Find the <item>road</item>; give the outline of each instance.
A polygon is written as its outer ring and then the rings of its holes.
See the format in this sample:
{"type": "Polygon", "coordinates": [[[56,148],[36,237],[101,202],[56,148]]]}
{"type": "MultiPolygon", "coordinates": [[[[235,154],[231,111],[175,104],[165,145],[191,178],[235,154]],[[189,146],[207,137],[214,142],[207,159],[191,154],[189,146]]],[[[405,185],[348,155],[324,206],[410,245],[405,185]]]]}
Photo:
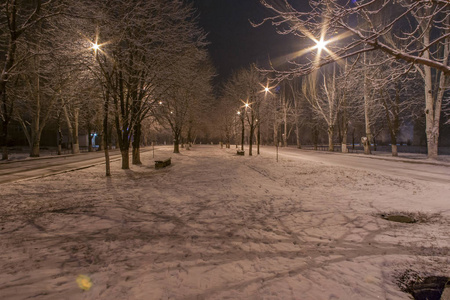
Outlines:
{"type": "MultiPolygon", "coordinates": [[[[312,151],[300,151],[295,148],[279,148],[279,158],[300,159],[317,162],[330,165],[347,167],[380,172],[387,174],[432,182],[450,184],[450,163],[436,164],[408,159],[397,160],[388,157],[370,156],[312,151]]],[[[21,160],[4,163],[0,163],[0,184],[46,176],[83,168],[98,164],[104,163],[104,152],[92,152],[69,156],[21,160]]],[[[261,152],[276,156],[276,148],[272,147],[262,147],[261,152]]],[[[109,152],[112,161],[120,159],[120,154],[118,150],[109,152]]],[[[151,150],[149,149],[142,152],[151,150]]]]}
{"type": "MultiPolygon", "coordinates": [[[[11,182],[56,174],[73,170],[85,168],[94,165],[104,163],[105,159],[103,150],[98,152],[82,153],[75,155],[67,155],[59,157],[45,157],[36,159],[16,160],[18,161],[4,162],[0,163],[0,184],[3,184],[11,182]]],[[[120,153],[118,150],[110,151],[110,160],[112,161],[120,159],[120,153]]]]}
{"type": "MultiPolygon", "coordinates": [[[[295,148],[279,148],[279,157],[284,158],[299,159],[318,162],[325,164],[337,166],[342,166],[371,171],[376,171],[392,175],[439,183],[450,184],[450,163],[437,163],[425,161],[420,161],[409,159],[402,159],[386,157],[358,155],[352,154],[347,154],[299,150],[295,148]]],[[[263,147],[261,151],[272,154],[276,157],[276,148],[272,147],[263,147]]]]}

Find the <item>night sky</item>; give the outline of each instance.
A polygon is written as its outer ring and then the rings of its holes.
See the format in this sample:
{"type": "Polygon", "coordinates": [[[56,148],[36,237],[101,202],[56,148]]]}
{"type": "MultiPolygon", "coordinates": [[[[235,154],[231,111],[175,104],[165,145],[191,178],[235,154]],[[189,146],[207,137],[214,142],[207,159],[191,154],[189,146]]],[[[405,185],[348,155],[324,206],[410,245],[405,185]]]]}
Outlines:
{"type": "Polygon", "coordinates": [[[267,9],[257,0],[192,0],[200,15],[199,24],[208,33],[209,49],[210,55],[218,74],[214,81],[217,88],[228,79],[232,72],[243,67],[247,67],[250,63],[255,62],[261,65],[267,64],[269,57],[273,60],[282,57],[287,54],[297,51],[303,47],[301,42],[298,38],[278,35],[274,27],[270,24],[265,24],[257,28],[253,28],[248,19],[259,23],[264,17],[269,16],[271,12],[267,9]]]}

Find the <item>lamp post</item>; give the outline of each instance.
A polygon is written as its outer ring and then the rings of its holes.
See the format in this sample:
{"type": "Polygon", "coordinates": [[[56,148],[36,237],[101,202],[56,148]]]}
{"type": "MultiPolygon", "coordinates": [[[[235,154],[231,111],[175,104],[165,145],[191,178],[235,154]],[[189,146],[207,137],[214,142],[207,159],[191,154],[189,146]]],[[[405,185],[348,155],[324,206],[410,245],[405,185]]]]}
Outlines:
{"type": "MultiPolygon", "coordinates": [[[[108,140],[108,124],[109,102],[110,92],[107,86],[105,91],[104,98],[104,102],[103,109],[104,107],[103,128],[103,140],[105,159],[105,166],[106,176],[111,176],[110,165],[109,149],[107,144],[108,140]]],[[[91,47],[94,51],[95,58],[99,66],[102,73],[104,73],[99,56],[100,49],[100,45],[95,42],[96,43],[92,43],[92,47],[91,47]]]]}
{"type": "MultiPolygon", "coordinates": [[[[261,130],[260,109],[260,105],[257,105],[256,108],[256,114],[257,120],[256,118],[257,136],[257,153],[259,156],[260,152],[261,136],[261,130]]],[[[266,100],[267,96],[268,93],[272,93],[270,91],[270,89],[268,81],[266,86],[260,84],[264,89],[261,91],[264,92],[264,100],[266,100]]]]}
{"type": "Polygon", "coordinates": [[[237,123],[236,116],[238,115],[237,112],[234,116],[234,133],[233,137],[234,135],[234,140],[236,147],[237,150],[238,146],[237,131],[237,123]]]}
{"type": "Polygon", "coordinates": [[[244,151],[244,139],[245,131],[244,122],[244,118],[243,109],[241,113],[241,111],[238,111],[237,113],[239,116],[241,120],[241,125],[242,129],[241,134],[241,151],[244,151]]]}
{"type": "MultiPolygon", "coordinates": [[[[260,153],[261,135],[261,125],[259,111],[259,105],[258,104],[256,113],[257,115],[257,120],[256,118],[257,126],[257,155],[261,154],[260,153]]],[[[270,91],[269,85],[267,84],[264,88],[264,100],[266,100],[267,95],[270,91]]]]}

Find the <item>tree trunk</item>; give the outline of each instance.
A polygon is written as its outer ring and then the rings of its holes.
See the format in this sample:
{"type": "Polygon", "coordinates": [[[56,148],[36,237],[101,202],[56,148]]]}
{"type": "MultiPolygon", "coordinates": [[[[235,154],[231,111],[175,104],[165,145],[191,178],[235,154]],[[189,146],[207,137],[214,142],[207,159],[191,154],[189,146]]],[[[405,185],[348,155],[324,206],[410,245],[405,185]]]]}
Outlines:
{"type": "Polygon", "coordinates": [[[74,118],[76,118],[76,123],[75,120],[73,126],[68,113],[67,107],[64,104],[63,108],[64,114],[65,115],[68,128],[70,134],[69,134],[71,145],[71,150],[72,154],[74,154],[79,153],[78,134],[78,113],[79,109],[77,110],[76,108],[74,118]]]}
{"type": "Polygon", "coordinates": [[[121,149],[122,161],[122,169],[128,169],[130,168],[129,161],[129,149],[128,147],[125,149],[121,149]]]}
{"type": "Polygon", "coordinates": [[[333,152],[334,150],[333,136],[334,134],[334,127],[335,126],[331,125],[329,126],[328,127],[328,131],[327,129],[328,135],[328,151],[329,151],[333,152]]]}
{"type": "Polygon", "coordinates": [[[316,127],[315,126],[312,130],[312,137],[314,146],[314,150],[317,150],[318,148],[318,135],[319,133],[316,127]]]}
{"type": "Polygon", "coordinates": [[[57,130],[58,128],[57,135],[57,155],[61,155],[62,153],[62,138],[63,140],[62,133],[60,119],[61,113],[62,112],[58,111],[57,116],[57,130]]]}
{"type": "MultiPolygon", "coordinates": [[[[371,154],[370,143],[371,145],[372,139],[372,135],[370,127],[369,102],[369,97],[367,85],[367,70],[366,72],[367,67],[365,67],[364,72],[364,106],[365,126],[365,130],[367,139],[367,143],[364,143],[364,154],[371,154]]],[[[366,52],[364,52],[364,65],[366,62],[366,52]]]]}
{"type": "Polygon", "coordinates": [[[243,117],[241,117],[242,123],[241,139],[241,150],[244,151],[244,147],[245,131],[244,121],[243,117]]]}
{"type": "MultiPolygon", "coordinates": [[[[128,139],[128,135],[125,131],[123,134],[123,141],[120,146],[120,150],[122,155],[122,169],[128,169],[130,168],[129,150],[130,147],[128,139]]],[[[110,148],[108,147],[107,147],[105,148],[110,148]]]]}
{"type": "Polygon", "coordinates": [[[0,144],[2,148],[2,160],[7,160],[8,158],[7,140],[8,136],[8,127],[11,116],[13,112],[13,106],[11,102],[9,109],[7,104],[6,85],[9,79],[10,71],[14,65],[15,61],[15,56],[17,48],[17,44],[16,40],[20,37],[16,33],[16,21],[17,19],[15,15],[16,11],[15,5],[13,11],[11,15],[13,23],[11,25],[10,30],[14,28],[14,34],[10,34],[7,53],[4,53],[6,60],[0,73],[0,96],[2,115],[2,133],[0,139],[0,144]]]}
{"type": "Polygon", "coordinates": [[[73,141],[72,148],[72,154],[76,154],[80,153],[79,143],[78,134],[78,126],[79,128],[78,119],[80,109],[78,108],[75,109],[74,118],[73,134],[72,141],[73,141]]]}
{"type": "Polygon", "coordinates": [[[296,125],[296,138],[297,148],[299,149],[303,148],[301,146],[300,133],[300,129],[298,123],[296,125]]]}
{"type": "Polygon", "coordinates": [[[398,156],[397,145],[398,144],[391,143],[392,156],[398,156]]]}
{"type": "Polygon", "coordinates": [[[353,128],[352,135],[352,150],[356,149],[355,148],[355,128],[353,128]]]}
{"type": "Polygon", "coordinates": [[[178,140],[174,140],[174,149],[173,153],[180,153],[179,146],[179,142],[178,140]]]}
{"type": "Polygon", "coordinates": [[[62,133],[59,122],[58,124],[58,128],[57,139],[57,155],[61,155],[62,153],[62,133]]]}
{"type": "MultiPolygon", "coordinates": [[[[344,95],[343,102],[343,110],[342,123],[342,127],[341,152],[343,153],[347,153],[349,152],[347,146],[347,138],[349,123],[348,119],[347,104],[347,99],[346,95],[344,95]]],[[[347,64],[347,60],[345,66],[346,69],[347,64]]]]}
{"type": "Polygon", "coordinates": [[[142,163],[140,159],[140,148],[138,145],[137,147],[133,146],[132,151],[132,164],[135,165],[141,165],[142,163]]]}
{"type": "Polygon", "coordinates": [[[437,159],[438,155],[438,149],[439,127],[432,123],[435,123],[427,120],[427,131],[426,129],[427,137],[427,147],[428,153],[427,157],[430,159],[437,159]]]}
{"type": "Polygon", "coordinates": [[[108,128],[109,103],[109,93],[110,92],[106,91],[104,102],[104,109],[103,114],[104,112],[103,121],[103,130],[102,137],[100,140],[99,151],[102,143],[104,145],[105,163],[105,172],[107,177],[111,176],[109,150],[107,146],[108,128]]]}
{"type": "MultiPolygon", "coordinates": [[[[105,146],[108,146],[109,149],[112,149],[112,134],[109,134],[108,137],[108,144],[105,146]]],[[[119,149],[120,147],[120,143],[118,138],[116,136],[115,145],[114,144],[115,148],[115,149],[119,149]]]]}
{"type": "Polygon", "coordinates": [[[173,153],[180,153],[179,145],[180,143],[180,135],[179,133],[175,133],[174,136],[174,149],[173,153]]]}
{"type": "Polygon", "coordinates": [[[138,122],[134,125],[134,139],[132,145],[133,149],[132,150],[132,164],[135,165],[141,165],[142,163],[140,157],[140,151],[141,131],[141,124],[142,123],[138,122]]]}
{"type": "Polygon", "coordinates": [[[249,154],[247,155],[252,156],[253,137],[254,133],[255,126],[252,124],[250,125],[249,142],[249,154]]]}
{"type": "Polygon", "coordinates": [[[2,160],[8,160],[8,149],[7,145],[8,129],[9,121],[10,120],[6,119],[2,121],[2,132],[0,138],[0,143],[2,147],[2,160]]]}
{"type": "Polygon", "coordinates": [[[260,140],[261,136],[260,131],[260,123],[258,123],[257,134],[257,155],[260,155],[260,140]]]}
{"type": "Polygon", "coordinates": [[[104,150],[104,146],[106,142],[105,139],[105,135],[102,131],[100,134],[99,132],[99,141],[98,150],[100,151],[104,150]]]}
{"type": "MultiPolygon", "coordinates": [[[[447,76],[443,74],[443,72],[436,71],[440,78],[437,89],[434,96],[433,93],[433,86],[431,68],[428,66],[424,66],[425,96],[426,105],[425,106],[426,128],[428,155],[428,159],[437,159],[438,155],[438,149],[439,129],[443,98],[448,86],[449,81],[447,76]]],[[[448,38],[447,38],[443,47],[443,64],[447,66],[450,54],[450,48],[448,38]]],[[[423,36],[425,46],[430,42],[431,29],[426,29],[423,36]]],[[[428,49],[424,52],[423,56],[426,60],[430,58],[430,50],[428,49]]],[[[449,25],[450,19],[447,15],[445,21],[445,25],[449,25]]],[[[444,33],[449,34],[448,29],[444,33]]]]}
{"type": "Polygon", "coordinates": [[[88,134],[88,152],[93,152],[93,147],[92,142],[93,134],[91,134],[91,127],[89,123],[88,124],[87,128],[88,134]]]}
{"type": "Polygon", "coordinates": [[[30,150],[30,157],[39,157],[40,155],[40,139],[35,138],[33,141],[33,143],[30,150]]]}
{"type": "Polygon", "coordinates": [[[278,148],[278,124],[276,118],[275,120],[273,130],[273,138],[274,146],[277,146],[278,148]]]}
{"type": "Polygon", "coordinates": [[[438,145],[439,131],[440,109],[439,114],[436,110],[434,103],[432,78],[431,71],[430,67],[425,66],[425,92],[426,110],[425,108],[426,125],[427,147],[428,153],[427,157],[430,159],[436,159],[438,156],[438,145]]]}
{"type": "Polygon", "coordinates": [[[347,147],[347,139],[348,125],[344,124],[343,127],[342,138],[341,143],[342,147],[341,149],[342,153],[348,153],[349,151],[347,147]]]}
{"type": "Polygon", "coordinates": [[[363,142],[364,150],[364,154],[369,155],[371,154],[371,150],[370,143],[369,139],[366,136],[366,140],[365,138],[363,142]]]}

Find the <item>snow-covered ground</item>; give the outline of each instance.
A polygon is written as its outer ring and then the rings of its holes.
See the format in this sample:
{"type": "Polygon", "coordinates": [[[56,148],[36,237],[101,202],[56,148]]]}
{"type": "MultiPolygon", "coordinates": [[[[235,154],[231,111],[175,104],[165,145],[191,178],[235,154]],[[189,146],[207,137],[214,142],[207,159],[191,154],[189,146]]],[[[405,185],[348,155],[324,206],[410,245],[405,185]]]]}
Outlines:
{"type": "Polygon", "coordinates": [[[235,156],[235,149],[221,149],[216,146],[195,146],[189,151],[174,155],[169,147],[156,150],[156,158],[172,157],[172,165],[166,169],[154,170],[152,152],[143,153],[143,166],[132,166],[131,170],[120,170],[120,162],[112,162],[112,178],[105,178],[103,165],[29,181],[0,185],[0,299],[409,299],[409,295],[401,291],[396,283],[398,276],[410,271],[423,274],[450,276],[450,185],[427,182],[298,159],[280,157],[278,164],[270,153],[252,157],[235,156]],[[381,219],[380,214],[402,212],[416,216],[420,221],[412,224],[396,223],[381,219]],[[82,290],[77,283],[80,274],[90,277],[84,281],[90,289],[82,290]]]}

